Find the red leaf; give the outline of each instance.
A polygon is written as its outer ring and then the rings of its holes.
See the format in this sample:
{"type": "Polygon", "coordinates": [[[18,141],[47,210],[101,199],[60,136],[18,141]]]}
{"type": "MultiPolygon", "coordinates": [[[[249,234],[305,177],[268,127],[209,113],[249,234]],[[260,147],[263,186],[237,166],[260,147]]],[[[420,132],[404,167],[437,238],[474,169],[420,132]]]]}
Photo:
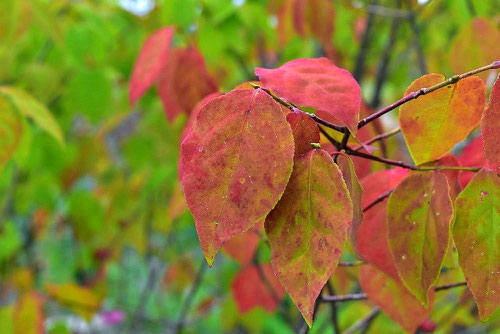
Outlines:
{"type": "Polygon", "coordinates": [[[232,283],[232,294],[240,312],[243,313],[247,312],[256,307],[262,307],[269,312],[273,312],[277,307],[279,303],[284,296],[285,291],[281,286],[275,276],[269,264],[260,264],[260,269],[256,266],[247,267],[239,272],[232,283]]]}
{"type": "MultiPolygon", "coordinates": [[[[365,212],[365,216],[364,220],[359,227],[357,237],[357,250],[365,260],[373,264],[385,273],[394,278],[398,278],[397,272],[392,255],[389,249],[387,236],[386,215],[387,198],[365,212]]],[[[400,168],[378,171],[367,176],[360,182],[364,189],[362,204],[364,208],[369,204],[388,191],[393,189],[408,175],[408,170],[400,168]]]]}
{"type": "Polygon", "coordinates": [[[306,114],[301,112],[292,112],[287,115],[286,118],[290,125],[293,133],[295,145],[295,158],[306,153],[312,149],[311,143],[319,143],[320,137],[318,126],[312,118],[306,114]]]}
{"type": "MultiPolygon", "coordinates": [[[[462,166],[471,167],[489,167],[485,157],[483,149],[483,140],[481,136],[470,141],[463,149],[461,154],[458,158],[462,166]]],[[[468,183],[475,174],[474,172],[462,171],[460,175],[460,184],[463,189],[468,183]]]]}
{"type": "MultiPolygon", "coordinates": [[[[252,260],[257,249],[259,243],[260,237],[257,231],[250,229],[245,232],[234,237],[226,242],[223,247],[223,251],[227,254],[233,259],[240,263],[241,266],[244,267],[248,265],[252,260]]],[[[263,230],[263,222],[256,224],[255,228],[259,230],[259,231],[263,230]]]]}
{"type": "Polygon", "coordinates": [[[200,101],[197,104],[193,109],[187,122],[184,130],[181,136],[181,142],[185,138],[190,131],[193,124],[201,108],[208,102],[213,99],[222,95],[224,94],[219,93],[215,92],[217,93],[213,93],[206,96],[200,101]]]}
{"type": "Polygon", "coordinates": [[[179,114],[183,113],[190,114],[196,104],[206,96],[217,91],[217,85],[215,81],[206,69],[203,57],[196,48],[190,47],[186,49],[175,49],[171,51],[169,60],[167,65],[163,70],[159,78],[158,85],[158,91],[164,107],[168,120],[173,121],[179,114]]]}
{"type": "Polygon", "coordinates": [[[341,122],[349,128],[352,134],[356,135],[361,102],[360,87],[348,71],[336,66],[326,58],[314,58],[312,59],[298,59],[290,61],[276,69],[255,68],[255,73],[266,88],[271,89],[279,96],[301,106],[316,108],[315,113],[321,118],[333,123],[341,122]]]}
{"type": "Polygon", "coordinates": [[[264,219],[281,197],[290,176],[293,164],[293,139],[292,132],[278,104],[264,91],[257,89],[234,91],[213,99],[202,106],[194,122],[191,130],[181,144],[180,164],[180,175],[187,202],[195,220],[200,243],[208,263],[212,266],[215,256],[222,244],[236,235],[243,232],[264,219]]]}
{"type": "Polygon", "coordinates": [[[331,276],[337,265],[349,223],[352,218],[352,203],[340,171],[327,152],[320,149],[313,149],[306,154],[296,158],[293,172],[282,198],[268,216],[265,222],[265,227],[271,248],[271,264],[279,280],[301,312],[307,322],[311,327],[315,301],[324,285],[331,276]]]}
{"type": "Polygon", "coordinates": [[[488,161],[490,166],[500,174],[500,80],[497,78],[496,82],[491,91],[489,104],[483,113],[481,120],[481,132],[483,140],[484,153],[488,161]]]}
{"type": "Polygon", "coordinates": [[[129,97],[131,105],[134,105],[137,101],[159,77],[162,71],[166,67],[171,42],[175,28],[173,27],[166,27],[157,31],[153,34],[149,36],[143,45],[134,66],[129,88],[129,97]]]}
{"type": "MultiPolygon", "coordinates": [[[[369,298],[406,331],[413,334],[418,327],[429,315],[431,308],[425,309],[420,303],[404,286],[399,279],[390,277],[370,265],[361,266],[360,273],[359,282],[363,291],[367,294],[369,298]]],[[[429,299],[432,306],[434,293],[432,291],[429,299]]]]}

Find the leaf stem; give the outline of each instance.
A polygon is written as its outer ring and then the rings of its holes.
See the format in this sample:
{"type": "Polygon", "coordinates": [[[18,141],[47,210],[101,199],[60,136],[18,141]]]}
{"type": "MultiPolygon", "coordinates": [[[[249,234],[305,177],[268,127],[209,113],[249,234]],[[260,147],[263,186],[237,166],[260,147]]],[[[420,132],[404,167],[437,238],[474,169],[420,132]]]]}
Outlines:
{"type": "Polygon", "coordinates": [[[358,124],[358,129],[387,113],[406,103],[423,95],[425,95],[447,86],[451,84],[454,84],[460,80],[484,71],[500,68],[500,59],[490,64],[473,70],[459,75],[455,75],[442,82],[427,88],[422,88],[416,92],[412,92],[390,105],[384,108],[361,120],[358,124]]]}

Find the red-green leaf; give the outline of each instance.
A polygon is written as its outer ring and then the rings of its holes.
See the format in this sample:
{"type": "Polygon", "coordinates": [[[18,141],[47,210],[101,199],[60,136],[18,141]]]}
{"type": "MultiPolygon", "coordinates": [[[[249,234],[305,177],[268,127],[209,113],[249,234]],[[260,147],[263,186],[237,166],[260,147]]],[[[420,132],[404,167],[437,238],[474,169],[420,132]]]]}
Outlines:
{"type": "Polygon", "coordinates": [[[184,113],[189,114],[198,102],[208,95],[217,91],[217,85],[215,81],[206,69],[203,57],[196,48],[191,47],[186,49],[175,49],[170,52],[168,63],[162,71],[158,81],[158,91],[164,107],[168,120],[173,121],[177,115],[184,113]]]}
{"type": "Polygon", "coordinates": [[[307,322],[311,327],[315,301],[322,288],[336,268],[349,223],[352,218],[352,203],[340,171],[327,152],[320,149],[314,149],[296,159],[292,175],[282,198],[268,216],[265,222],[265,227],[271,248],[271,262],[273,269],[281,283],[301,312],[307,322]]]}
{"type": "Polygon", "coordinates": [[[341,154],[337,156],[337,163],[342,173],[343,178],[349,191],[352,200],[353,206],[353,216],[352,221],[349,228],[349,234],[352,246],[357,245],[357,233],[359,226],[364,219],[364,215],[362,209],[362,204],[363,188],[359,182],[357,176],[355,172],[354,165],[349,156],[345,154],[341,154]]]}
{"type": "Polygon", "coordinates": [[[266,88],[271,89],[279,96],[301,106],[315,108],[318,116],[333,123],[339,123],[339,121],[347,126],[354,135],[357,131],[357,126],[361,104],[361,98],[360,87],[348,71],[336,66],[326,58],[314,58],[312,59],[298,59],[290,61],[276,69],[255,68],[255,73],[266,88]]]}
{"type": "Polygon", "coordinates": [[[260,264],[259,267],[255,266],[251,266],[241,270],[232,282],[232,294],[240,312],[245,313],[256,307],[262,307],[269,312],[273,312],[277,307],[284,296],[285,291],[281,286],[275,276],[269,264],[260,264]]]}
{"type": "Polygon", "coordinates": [[[245,231],[266,217],[282,195],[292,171],[294,146],[292,132],[278,104],[264,91],[258,89],[234,91],[213,99],[202,106],[189,133],[182,142],[180,160],[180,175],[187,202],[195,220],[200,243],[208,263],[212,265],[216,254],[224,242],[245,231]]]}
{"type": "Polygon", "coordinates": [[[290,125],[293,133],[295,145],[295,157],[302,155],[306,153],[312,149],[311,143],[319,143],[320,137],[319,129],[317,124],[311,117],[304,113],[300,112],[292,112],[287,115],[286,118],[290,125]]]}
{"type": "MultiPolygon", "coordinates": [[[[420,164],[440,158],[450,151],[459,142],[466,138],[469,133],[478,125],[486,102],[486,88],[483,81],[478,77],[472,76],[459,81],[455,84],[440,89],[411,101],[401,106],[399,114],[399,121],[405,141],[416,164],[420,164]]],[[[446,79],[442,74],[427,74],[417,79],[407,88],[405,95],[439,83],[446,79]]]]}
{"type": "MultiPolygon", "coordinates": [[[[413,334],[418,327],[429,315],[431,308],[425,309],[415,297],[408,291],[400,280],[386,275],[371,265],[364,265],[360,270],[359,282],[363,291],[367,294],[369,298],[406,331],[413,334]]],[[[433,298],[433,291],[430,295],[430,304],[432,304],[433,298]]]]}
{"type": "Polygon", "coordinates": [[[484,153],[492,169],[496,169],[500,174],[500,80],[497,78],[496,82],[490,94],[490,101],[481,118],[481,132],[483,140],[484,153]]]}
{"type": "Polygon", "coordinates": [[[157,31],[146,39],[142,47],[134,66],[129,88],[129,97],[131,105],[134,105],[137,101],[159,77],[166,65],[170,50],[170,46],[174,31],[174,27],[166,27],[157,31]]]}
{"type": "MultiPolygon", "coordinates": [[[[394,278],[398,278],[398,276],[394,261],[388,245],[387,233],[386,216],[387,198],[366,211],[364,221],[359,225],[357,236],[357,243],[356,247],[359,254],[367,261],[373,264],[385,273],[394,278]]],[[[408,175],[408,170],[400,168],[379,171],[369,175],[361,180],[361,184],[364,189],[362,201],[363,208],[365,208],[379,197],[388,191],[393,189],[408,175]]]]}
{"type": "Polygon", "coordinates": [[[424,306],[428,306],[428,292],[437,280],[448,246],[450,238],[450,225],[453,215],[453,208],[447,178],[442,172],[428,172],[414,171],[409,174],[397,187],[390,196],[387,208],[388,243],[396,265],[399,276],[408,289],[424,306]]]}
{"type": "Polygon", "coordinates": [[[480,316],[483,320],[488,318],[500,304],[500,177],[493,171],[482,168],[472,179],[467,186],[460,194],[455,201],[456,215],[453,230],[453,236],[459,257],[459,263],[479,309],[480,316]]]}
{"type": "Polygon", "coordinates": [[[234,237],[226,242],[223,247],[223,251],[227,254],[233,259],[240,263],[240,265],[244,267],[248,265],[252,260],[254,256],[258,246],[260,238],[259,231],[263,230],[263,223],[261,222],[254,227],[258,230],[249,229],[245,232],[234,237]]]}

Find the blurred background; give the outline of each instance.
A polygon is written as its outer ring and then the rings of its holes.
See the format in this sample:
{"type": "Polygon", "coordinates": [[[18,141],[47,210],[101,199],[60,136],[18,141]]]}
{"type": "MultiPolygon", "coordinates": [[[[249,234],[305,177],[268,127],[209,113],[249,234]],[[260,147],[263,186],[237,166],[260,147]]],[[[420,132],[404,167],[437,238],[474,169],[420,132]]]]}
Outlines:
{"type": "MultiPolygon", "coordinates": [[[[213,268],[208,269],[201,253],[194,223],[184,201],[177,174],[180,137],[188,118],[184,113],[169,122],[155,87],[149,90],[134,107],[129,106],[128,85],[134,63],[144,40],[159,28],[176,26],[173,47],[195,47],[204,58],[206,70],[220,92],[225,92],[246,81],[254,80],[254,67],[276,67],[294,58],[326,56],[339,66],[350,70],[362,87],[366,113],[400,98],[410,83],[423,74],[435,72],[449,76],[491,63],[500,56],[500,2],[496,0],[307,0],[1,0],[0,5],[0,333],[220,333],[293,333],[303,328],[303,321],[291,300],[266,280],[270,250],[260,233],[248,234],[219,253],[213,268]]],[[[500,319],[493,317],[488,323],[479,323],[472,297],[461,290],[437,295],[431,318],[441,333],[483,333],[499,331],[500,319]]],[[[372,311],[372,304],[362,301],[337,304],[339,327],[343,332],[372,311]]],[[[331,280],[337,294],[359,292],[356,267],[339,267],[331,280]]],[[[361,332],[372,333],[399,333],[403,330],[382,312],[361,332]]],[[[334,333],[328,304],[319,309],[312,333],[334,333]]],[[[407,160],[400,137],[394,136],[379,153],[407,160]]],[[[366,130],[366,138],[397,126],[395,112],[366,130]]],[[[360,178],[384,166],[364,162],[355,165],[360,178]]],[[[460,280],[461,274],[451,271],[442,275],[449,282],[460,280]]],[[[347,245],[342,260],[355,261],[353,253],[347,245]]],[[[496,74],[483,73],[482,77],[490,88],[496,74]]]]}

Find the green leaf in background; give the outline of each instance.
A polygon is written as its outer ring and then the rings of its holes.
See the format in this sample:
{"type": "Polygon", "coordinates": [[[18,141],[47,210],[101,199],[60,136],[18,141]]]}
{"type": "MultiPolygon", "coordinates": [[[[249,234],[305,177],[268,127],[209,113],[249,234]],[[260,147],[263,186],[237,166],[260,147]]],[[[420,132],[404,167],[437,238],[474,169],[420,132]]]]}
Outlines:
{"type": "Polygon", "coordinates": [[[20,248],[21,244],[20,234],[14,225],[13,221],[6,221],[0,228],[0,262],[10,257],[20,248]]]}
{"type": "Polygon", "coordinates": [[[9,98],[18,109],[20,113],[27,117],[32,119],[38,126],[46,131],[62,144],[64,141],[62,132],[57,122],[54,117],[46,107],[32,96],[23,90],[14,87],[6,86],[0,87],[0,92],[9,98]]]}
{"type": "Polygon", "coordinates": [[[23,130],[22,122],[21,118],[14,108],[14,107],[7,99],[0,95],[0,169],[4,166],[6,162],[10,160],[20,142],[23,130]]]}

